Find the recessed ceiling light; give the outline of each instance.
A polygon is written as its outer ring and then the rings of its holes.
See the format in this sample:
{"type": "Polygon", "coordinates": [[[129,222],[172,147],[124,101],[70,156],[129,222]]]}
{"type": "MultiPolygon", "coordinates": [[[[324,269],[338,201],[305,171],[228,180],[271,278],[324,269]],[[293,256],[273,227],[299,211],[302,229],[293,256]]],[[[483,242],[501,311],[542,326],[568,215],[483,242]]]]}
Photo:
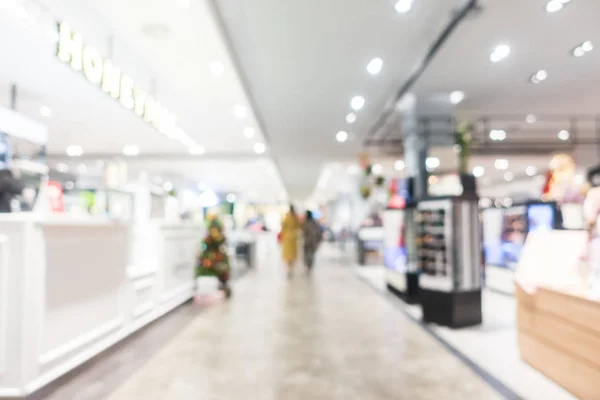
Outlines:
{"type": "Polygon", "coordinates": [[[565,141],[569,139],[570,135],[569,131],[565,130],[561,130],[557,135],[559,139],[565,141]]]}
{"type": "Polygon", "coordinates": [[[235,116],[239,118],[243,118],[246,117],[247,113],[246,107],[242,105],[235,105],[234,108],[234,112],[235,116]]]}
{"type": "Polygon", "coordinates": [[[439,158],[435,157],[428,157],[426,160],[426,167],[428,170],[432,170],[439,167],[440,166],[440,162],[439,158]]]}
{"type": "Polygon", "coordinates": [[[564,5],[562,1],[556,0],[552,0],[547,3],[546,8],[545,8],[548,13],[552,13],[560,11],[563,7],[564,5]]]}
{"type": "Polygon", "coordinates": [[[450,95],[450,102],[455,105],[458,104],[464,100],[465,96],[464,92],[460,91],[452,91],[450,95]]]}
{"type": "Polygon", "coordinates": [[[583,48],[579,46],[575,48],[572,53],[574,57],[581,57],[587,53],[583,49],[583,48]]]}
{"type": "Polygon", "coordinates": [[[75,145],[71,145],[67,147],[66,151],[67,155],[73,157],[77,157],[83,155],[83,150],[81,146],[75,145]]]}
{"type": "Polygon", "coordinates": [[[400,171],[404,170],[405,166],[405,164],[403,160],[397,160],[394,164],[394,166],[395,170],[400,171]]]}
{"type": "Polygon", "coordinates": [[[500,61],[506,58],[510,54],[511,50],[510,46],[506,45],[507,44],[503,44],[495,47],[493,51],[490,56],[490,61],[494,62],[495,63],[500,61]]]}
{"type": "Polygon", "coordinates": [[[383,173],[383,166],[380,164],[374,164],[372,167],[372,171],[375,175],[379,175],[383,173]]]}
{"type": "Polygon", "coordinates": [[[245,137],[249,138],[253,138],[255,135],[255,129],[252,127],[245,127],[243,131],[245,137]]]}
{"type": "Polygon", "coordinates": [[[532,124],[536,122],[537,120],[536,116],[532,114],[528,114],[526,117],[526,122],[532,124]]]}
{"type": "Polygon", "coordinates": [[[496,169],[501,170],[505,170],[509,167],[509,163],[508,160],[504,159],[496,159],[494,165],[496,169]]]}
{"type": "Polygon", "coordinates": [[[56,165],[56,170],[59,172],[63,173],[67,173],[69,170],[68,164],[60,163],[56,165]]]}
{"type": "Polygon", "coordinates": [[[350,124],[353,124],[356,120],[357,119],[356,114],[352,113],[348,113],[345,118],[346,122],[350,124]]]}
{"type": "Polygon", "coordinates": [[[257,143],[253,146],[254,151],[258,154],[262,154],[266,151],[266,147],[264,143],[257,143]]]}
{"type": "Polygon", "coordinates": [[[364,97],[360,96],[356,96],[351,99],[351,103],[350,104],[352,109],[356,110],[354,111],[358,111],[360,110],[364,107],[365,103],[365,101],[364,97]]]}
{"type": "Polygon", "coordinates": [[[46,106],[42,106],[40,109],[40,115],[44,117],[50,117],[52,114],[52,112],[50,108],[46,106]]]}
{"type": "Polygon", "coordinates": [[[368,63],[367,68],[368,73],[372,75],[377,75],[381,72],[383,64],[383,62],[381,58],[374,58],[368,63]]]}
{"type": "Polygon", "coordinates": [[[191,4],[191,0],[176,0],[176,5],[178,9],[183,10],[187,9],[189,8],[191,4]]]}
{"type": "Polygon", "coordinates": [[[494,141],[502,141],[506,139],[506,132],[503,130],[492,130],[489,135],[490,139],[494,141]]]}
{"type": "Polygon", "coordinates": [[[537,172],[537,168],[533,166],[529,166],[528,168],[527,166],[525,173],[526,171],[527,176],[529,176],[531,177],[536,175],[538,171],[537,172]]]}
{"type": "Polygon", "coordinates": [[[205,153],[205,148],[202,146],[194,146],[189,148],[189,153],[193,155],[201,155],[205,153]]]}
{"type": "Polygon", "coordinates": [[[484,167],[481,166],[477,166],[473,168],[473,175],[476,177],[481,177],[484,175],[485,171],[484,167]]]}
{"type": "Polygon", "coordinates": [[[235,202],[237,198],[235,194],[231,193],[230,193],[226,196],[226,200],[230,203],[234,203],[235,202]]]}
{"type": "Polygon", "coordinates": [[[546,71],[544,70],[540,70],[530,76],[530,82],[536,84],[537,84],[547,79],[548,75],[546,71]]]}
{"type": "Polygon", "coordinates": [[[128,145],[123,147],[123,154],[127,156],[134,156],[138,155],[140,151],[138,146],[134,145],[128,145]]]}
{"type": "Polygon", "coordinates": [[[414,0],[398,0],[395,5],[395,10],[399,13],[407,13],[412,7],[414,0]]]}
{"type": "Polygon", "coordinates": [[[507,181],[512,181],[514,178],[514,174],[511,172],[506,172],[504,175],[504,179],[507,181]]]}
{"type": "Polygon", "coordinates": [[[586,41],[582,43],[581,47],[585,52],[589,52],[593,50],[593,45],[591,41],[586,41]]]}
{"type": "Polygon", "coordinates": [[[346,142],[348,138],[348,133],[344,131],[339,131],[336,135],[336,140],[341,143],[346,142]]]}
{"type": "Polygon", "coordinates": [[[223,63],[217,61],[213,62],[209,65],[209,67],[211,72],[214,76],[219,77],[223,75],[225,70],[223,63]]]}

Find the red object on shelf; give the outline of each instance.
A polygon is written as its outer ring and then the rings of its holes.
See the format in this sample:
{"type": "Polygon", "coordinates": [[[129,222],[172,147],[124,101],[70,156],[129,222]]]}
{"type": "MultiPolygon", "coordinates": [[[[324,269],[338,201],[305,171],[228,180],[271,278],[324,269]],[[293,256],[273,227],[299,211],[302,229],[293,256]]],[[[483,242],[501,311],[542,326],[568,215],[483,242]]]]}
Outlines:
{"type": "Polygon", "coordinates": [[[50,203],[51,211],[58,213],[64,212],[64,202],[63,191],[62,187],[60,183],[55,181],[50,181],[47,183],[48,187],[49,203],[50,203]]]}

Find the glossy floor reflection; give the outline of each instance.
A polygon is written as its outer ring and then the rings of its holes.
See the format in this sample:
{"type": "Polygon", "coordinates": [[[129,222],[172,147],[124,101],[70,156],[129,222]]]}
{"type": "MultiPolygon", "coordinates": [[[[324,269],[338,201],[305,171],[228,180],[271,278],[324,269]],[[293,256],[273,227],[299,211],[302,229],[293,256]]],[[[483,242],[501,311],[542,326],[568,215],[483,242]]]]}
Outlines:
{"type": "Polygon", "coordinates": [[[254,399],[260,400],[381,399],[475,399],[480,400],[501,398],[496,392],[423,330],[358,279],[350,269],[322,261],[311,278],[298,269],[293,279],[287,280],[280,265],[259,269],[236,282],[234,296],[230,302],[216,306],[198,315],[184,330],[165,345],[110,396],[110,400],[153,399],[206,400],[254,399]]]}

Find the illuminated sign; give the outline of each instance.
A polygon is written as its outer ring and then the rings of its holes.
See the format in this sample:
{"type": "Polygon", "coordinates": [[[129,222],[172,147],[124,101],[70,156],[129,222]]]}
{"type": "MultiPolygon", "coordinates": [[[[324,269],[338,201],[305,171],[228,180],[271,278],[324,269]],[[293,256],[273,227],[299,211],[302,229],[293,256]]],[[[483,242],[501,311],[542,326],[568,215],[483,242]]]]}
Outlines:
{"type": "Polygon", "coordinates": [[[74,71],[83,73],[87,80],[120,102],[123,107],[132,111],[146,122],[171,139],[178,140],[190,147],[196,145],[178,126],[176,116],[158,102],[146,91],[139,87],[130,76],[124,73],[109,59],[104,59],[97,49],[84,43],[82,35],[73,31],[68,23],[58,23],[59,38],[57,48],[57,57],[63,62],[69,64],[74,71]]]}

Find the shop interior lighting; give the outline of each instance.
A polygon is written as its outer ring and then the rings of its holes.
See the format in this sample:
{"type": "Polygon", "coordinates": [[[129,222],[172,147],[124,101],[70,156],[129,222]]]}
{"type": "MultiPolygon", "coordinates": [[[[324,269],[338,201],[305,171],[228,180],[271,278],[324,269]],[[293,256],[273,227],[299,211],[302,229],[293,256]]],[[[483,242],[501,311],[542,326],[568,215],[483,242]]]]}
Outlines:
{"type": "Polygon", "coordinates": [[[477,166],[473,168],[473,175],[476,177],[481,177],[485,174],[485,170],[484,167],[480,166],[477,166]]]}
{"type": "Polygon", "coordinates": [[[394,164],[394,168],[396,171],[400,171],[404,170],[405,166],[405,164],[403,160],[397,160],[394,164]]]}
{"type": "Polygon", "coordinates": [[[349,124],[353,124],[356,120],[357,119],[356,114],[352,113],[348,113],[345,118],[346,122],[349,124]]]}
{"type": "Polygon", "coordinates": [[[138,146],[134,145],[128,145],[123,147],[123,154],[127,156],[136,156],[138,155],[140,151],[138,146]]]}
{"type": "Polygon", "coordinates": [[[365,101],[364,97],[360,96],[354,96],[351,100],[350,105],[353,110],[357,111],[361,110],[364,106],[365,105],[365,101]]]}
{"type": "Polygon", "coordinates": [[[530,80],[531,83],[536,84],[542,82],[547,79],[548,75],[546,71],[544,70],[540,70],[535,73],[531,75],[530,80]]]}
{"type": "Polygon", "coordinates": [[[383,166],[380,164],[374,164],[372,167],[372,171],[374,175],[381,175],[383,172],[383,166]]]}
{"type": "Polygon", "coordinates": [[[341,143],[346,142],[348,139],[348,133],[345,131],[339,131],[336,135],[336,140],[341,143]]]}
{"type": "Polygon", "coordinates": [[[245,106],[241,105],[235,105],[234,108],[234,115],[238,118],[245,118],[247,114],[247,111],[245,106]]]}
{"type": "Polygon", "coordinates": [[[212,74],[216,77],[220,77],[224,74],[225,68],[223,64],[223,63],[216,61],[211,63],[209,67],[212,74]]]}
{"type": "Polygon", "coordinates": [[[56,165],[56,170],[59,172],[63,173],[67,173],[69,170],[68,164],[60,163],[56,165]]]}
{"type": "Polygon", "coordinates": [[[514,203],[512,199],[513,198],[508,197],[503,200],[503,206],[507,208],[511,207],[514,203]]]}
{"type": "Polygon", "coordinates": [[[503,130],[491,130],[489,136],[491,140],[496,141],[502,141],[506,139],[506,132],[503,130]]]}
{"type": "Polygon", "coordinates": [[[50,117],[52,114],[52,112],[50,108],[46,106],[42,106],[40,109],[40,115],[43,117],[50,117]]]}
{"type": "Polygon", "coordinates": [[[500,170],[504,170],[508,169],[509,165],[509,164],[508,160],[504,159],[496,159],[494,165],[496,169],[500,170]]]}
{"type": "Polygon", "coordinates": [[[559,11],[563,9],[564,5],[568,4],[571,0],[549,0],[545,8],[548,13],[554,13],[559,11]]]}
{"type": "Polygon", "coordinates": [[[465,96],[464,92],[460,91],[457,90],[450,93],[450,100],[451,104],[455,105],[458,104],[464,100],[465,96]]]}
{"type": "Polygon", "coordinates": [[[406,13],[410,11],[413,5],[414,1],[415,0],[398,0],[395,5],[395,8],[396,12],[401,13],[406,13]]]}
{"type": "Polygon", "coordinates": [[[505,44],[501,44],[501,45],[496,46],[490,56],[490,61],[496,63],[506,58],[510,54],[511,50],[510,46],[509,46],[505,44]]]}
{"type": "Polygon", "coordinates": [[[435,157],[428,157],[426,160],[426,166],[427,170],[433,170],[439,167],[440,166],[440,162],[439,158],[435,157]]]}
{"type": "Polygon", "coordinates": [[[538,171],[536,167],[532,166],[528,166],[530,167],[527,167],[525,173],[526,171],[527,176],[529,176],[531,177],[536,175],[538,171]]]}
{"type": "Polygon", "coordinates": [[[252,127],[245,127],[243,131],[245,137],[249,138],[253,138],[255,135],[255,129],[252,127]]]}
{"type": "Polygon", "coordinates": [[[205,153],[205,148],[202,146],[194,146],[189,148],[189,153],[193,155],[201,155],[205,153]]]}
{"type": "Polygon", "coordinates": [[[226,197],[227,202],[232,203],[234,203],[235,202],[237,198],[235,194],[231,193],[229,193],[226,197]]]}
{"type": "Polygon", "coordinates": [[[77,157],[82,156],[84,152],[81,146],[75,145],[71,145],[67,147],[66,152],[68,156],[73,157],[77,157]]]}
{"type": "Polygon", "coordinates": [[[526,122],[530,124],[532,124],[536,122],[537,120],[536,116],[533,114],[528,114],[526,117],[526,122]]]}
{"type": "Polygon", "coordinates": [[[511,172],[506,172],[504,175],[504,179],[507,181],[512,181],[514,178],[514,174],[511,172]]]}
{"type": "Polygon", "coordinates": [[[367,70],[370,75],[378,75],[381,71],[383,66],[383,62],[381,58],[374,58],[369,62],[367,66],[367,70]]]}
{"type": "Polygon", "coordinates": [[[592,42],[588,40],[575,47],[572,52],[573,56],[577,57],[581,57],[585,55],[587,53],[593,50],[594,47],[592,42]]]}
{"type": "Polygon", "coordinates": [[[570,134],[569,131],[565,130],[561,130],[557,135],[559,140],[565,141],[569,139],[570,138],[570,134]]]}
{"type": "Polygon", "coordinates": [[[266,149],[266,147],[264,143],[257,143],[253,146],[254,152],[258,154],[262,154],[265,153],[266,149]]]}

